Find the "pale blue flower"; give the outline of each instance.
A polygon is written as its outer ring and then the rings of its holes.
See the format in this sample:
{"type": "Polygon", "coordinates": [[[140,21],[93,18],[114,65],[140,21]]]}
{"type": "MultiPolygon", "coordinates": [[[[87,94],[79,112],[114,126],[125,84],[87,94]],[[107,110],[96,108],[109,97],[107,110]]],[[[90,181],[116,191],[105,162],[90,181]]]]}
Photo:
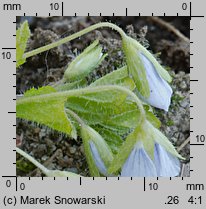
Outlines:
{"type": "Polygon", "coordinates": [[[133,79],[137,89],[137,93],[141,98],[145,102],[155,107],[168,111],[170,103],[172,92],[171,88],[167,82],[171,82],[172,79],[168,72],[161,66],[155,58],[148,50],[135,40],[128,36],[124,36],[122,40],[122,44],[124,52],[126,56],[127,65],[128,69],[129,76],[133,79]]]}
{"type": "Polygon", "coordinates": [[[156,143],[155,142],[154,153],[154,160],[151,159],[145,150],[143,146],[142,142],[138,142],[135,146],[124,164],[122,168],[121,176],[124,177],[174,177],[179,175],[180,171],[180,163],[177,157],[174,156],[165,150],[160,144],[156,143]]]}
{"type": "Polygon", "coordinates": [[[157,174],[155,166],[153,162],[148,155],[145,150],[143,146],[142,142],[138,142],[133,149],[128,158],[124,164],[122,168],[121,176],[124,177],[150,177],[157,176],[157,174]]]}
{"type": "Polygon", "coordinates": [[[101,158],[99,153],[96,147],[96,146],[93,141],[89,141],[90,148],[92,155],[94,161],[97,168],[98,168],[99,172],[105,176],[107,176],[108,175],[106,166],[105,165],[102,159],[101,158]]]}
{"type": "Polygon", "coordinates": [[[146,119],[141,125],[136,127],[127,137],[119,152],[115,157],[109,169],[109,173],[116,173],[121,167],[121,176],[126,177],[155,177],[159,176],[166,177],[171,177],[178,176],[180,172],[180,164],[179,159],[184,159],[176,150],[172,143],[165,136],[148,121],[146,119]]]}
{"type": "Polygon", "coordinates": [[[143,146],[142,142],[138,142],[135,146],[124,164],[122,168],[121,176],[124,177],[174,177],[179,175],[180,171],[180,163],[177,157],[174,156],[165,150],[164,147],[157,143],[155,143],[154,150],[154,160],[151,159],[145,150],[143,146]]]}
{"type": "Polygon", "coordinates": [[[145,69],[146,75],[148,81],[150,92],[150,96],[147,98],[145,98],[140,95],[141,98],[147,103],[155,107],[168,111],[169,107],[171,102],[172,90],[170,86],[158,73],[153,64],[144,54],[140,52],[139,55],[141,59],[145,69]]]}
{"type": "Polygon", "coordinates": [[[155,142],[154,155],[154,160],[157,172],[157,175],[160,176],[167,177],[171,177],[178,176],[180,172],[180,163],[177,157],[174,156],[165,150],[160,144],[156,143],[155,142]]]}

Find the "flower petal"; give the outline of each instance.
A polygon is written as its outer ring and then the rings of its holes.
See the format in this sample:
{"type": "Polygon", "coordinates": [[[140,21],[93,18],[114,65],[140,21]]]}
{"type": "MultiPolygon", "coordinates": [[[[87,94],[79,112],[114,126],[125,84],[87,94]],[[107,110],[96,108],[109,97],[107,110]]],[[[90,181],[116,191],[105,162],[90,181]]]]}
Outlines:
{"type": "Polygon", "coordinates": [[[150,177],[157,176],[157,175],[154,163],[152,161],[147,154],[141,142],[138,142],[134,148],[123,166],[121,174],[122,177],[150,177]]]}
{"type": "Polygon", "coordinates": [[[94,161],[96,165],[99,170],[100,173],[106,176],[108,175],[106,166],[105,165],[102,159],[101,158],[99,153],[96,147],[96,146],[93,141],[90,141],[89,143],[91,151],[94,161]]]}
{"type": "Polygon", "coordinates": [[[169,84],[163,79],[161,77],[158,73],[153,64],[144,54],[140,52],[139,55],[140,56],[145,68],[147,80],[148,80],[150,90],[150,94],[149,98],[144,98],[141,96],[142,99],[146,102],[153,106],[158,108],[163,109],[166,111],[168,111],[170,104],[171,100],[172,90],[169,84]]]}
{"type": "Polygon", "coordinates": [[[180,172],[180,163],[177,157],[174,156],[165,150],[160,144],[156,143],[155,145],[154,156],[155,165],[157,170],[157,175],[160,176],[167,177],[171,177],[178,176],[180,172]]]}

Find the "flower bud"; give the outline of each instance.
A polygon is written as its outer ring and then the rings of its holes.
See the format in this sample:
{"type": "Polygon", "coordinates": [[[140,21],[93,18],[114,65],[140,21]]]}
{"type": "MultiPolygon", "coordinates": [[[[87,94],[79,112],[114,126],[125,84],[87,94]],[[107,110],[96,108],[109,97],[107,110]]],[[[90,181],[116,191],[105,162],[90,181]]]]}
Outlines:
{"type": "Polygon", "coordinates": [[[106,54],[104,56],[102,52],[102,48],[99,44],[98,46],[99,42],[100,41],[96,40],[88,47],[78,56],[73,60],[66,70],[64,74],[64,81],[67,82],[72,82],[83,79],[84,78],[98,66],[102,61],[105,58],[106,54]]]}
{"type": "Polygon", "coordinates": [[[109,147],[101,135],[92,128],[88,126],[82,124],[81,129],[81,136],[83,140],[84,147],[87,160],[88,163],[91,176],[99,176],[99,173],[103,174],[101,175],[107,176],[108,174],[107,169],[113,159],[113,155],[109,147]]]}

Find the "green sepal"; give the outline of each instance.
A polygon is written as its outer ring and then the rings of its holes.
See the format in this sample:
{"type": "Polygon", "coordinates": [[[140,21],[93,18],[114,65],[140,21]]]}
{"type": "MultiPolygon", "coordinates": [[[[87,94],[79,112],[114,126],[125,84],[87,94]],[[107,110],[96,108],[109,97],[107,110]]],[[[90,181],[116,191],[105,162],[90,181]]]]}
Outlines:
{"type": "Polygon", "coordinates": [[[89,169],[90,176],[96,177],[100,177],[100,174],[98,168],[97,168],[93,159],[93,158],[92,154],[90,150],[90,146],[88,142],[88,141],[83,139],[83,142],[84,150],[87,162],[89,169]]]}
{"type": "Polygon", "coordinates": [[[26,59],[23,56],[27,46],[27,42],[30,36],[30,31],[29,26],[27,21],[24,21],[20,26],[16,32],[16,66],[17,68],[21,65],[25,63],[26,59]]]}
{"type": "Polygon", "coordinates": [[[171,83],[172,79],[172,78],[166,69],[162,67],[153,55],[146,49],[142,46],[140,44],[140,46],[142,50],[142,51],[147,58],[152,62],[155,68],[161,77],[168,82],[171,83]]]}
{"type": "Polygon", "coordinates": [[[148,122],[148,130],[149,128],[152,132],[152,134],[156,142],[160,144],[162,146],[170,153],[174,156],[175,156],[180,159],[184,160],[184,158],[178,153],[173,145],[167,138],[164,134],[163,134],[157,129],[153,127],[153,125],[148,122]]]}
{"type": "Polygon", "coordinates": [[[169,71],[167,71],[163,68],[152,54],[143,46],[135,40],[129,37],[128,38],[128,39],[131,45],[133,45],[136,49],[136,51],[142,52],[152,63],[159,74],[162,78],[168,82],[171,82],[172,80],[172,78],[168,72],[169,71]]]}
{"type": "MultiPolygon", "coordinates": [[[[146,117],[146,118],[154,127],[159,129],[161,126],[161,122],[153,113],[150,109],[144,108],[145,109],[146,117]]],[[[145,104],[144,107],[146,106],[145,104]]]]}
{"type": "Polygon", "coordinates": [[[154,147],[155,143],[154,139],[155,141],[154,135],[153,135],[151,130],[148,126],[149,121],[145,120],[146,121],[142,123],[141,131],[142,135],[141,136],[137,135],[138,140],[142,142],[145,150],[151,159],[154,160],[154,147]]]}
{"type": "Polygon", "coordinates": [[[125,140],[125,141],[119,149],[119,151],[114,157],[113,161],[112,161],[108,170],[109,173],[116,173],[123,165],[132,151],[134,147],[138,140],[137,135],[138,133],[140,137],[141,135],[140,129],[141,130],[140,126],[138,126],[133,132],[129,134],[125,140]]]}
{"type": "Polygon", "coordinates": [[[135,83],[136,87],[138,91],[143,97],[148,98],[150,95],[150,90],[146,75],[144,64],[143,64],[139,55],[139,50],[137,46],[137,41],[127,36],[124,36],[122,40],[122,45],[124,53],[125,53],[128,71],[130,76],[132,76],[133,79],[135,83]]]}

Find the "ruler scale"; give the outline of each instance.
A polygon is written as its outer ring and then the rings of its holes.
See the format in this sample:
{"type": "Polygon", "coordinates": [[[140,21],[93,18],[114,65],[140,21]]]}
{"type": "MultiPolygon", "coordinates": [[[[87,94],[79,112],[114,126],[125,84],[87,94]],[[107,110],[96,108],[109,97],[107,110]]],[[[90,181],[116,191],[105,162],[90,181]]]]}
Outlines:
{"type": "Polygon", "coordinates": [[[206,114],[205,90],[206,86],[204,79],[206,77],[204,59],[205,61],[205,38],[206,30],[204,2],[194,1],[165,1],[161,0],[153,1],[146,0],[142,1],[135,1],[129,0],[125,2],[117,2],[106,1],[98,2],[93,0],[86,3],[83,1],[78,0],[74,2],[64,1],[45,0],[41,2],[29,1],[24,0],[18,1],[11,1],[1,0],[1,17],[0,19],[2,28],[1,33],[1,54],[4,53],[8,59],[1,58],[1,70],[0,83],[2,91],[1,108],[1,152],[0,203],[0,208],[32,208],[36,206],[39,208],[69,208],[119,208],[148,208],[152,207],[159,208],[181,208],[185,207],[190,208],[206,208],[206,202],[205,181],[206,171],[204,160],[206,156],[205,147],[205,142],[206,130],[204,121],[206,114]],[[116,177],[86,178],[82,177],[78,178],[19,177],[16,176],[16,136],[16,91],[16,62],[15,58],[16,42],[16,16],[129,16],[188,16],[190,19],[190,122],[191,126],[190,133],[190,177],[185,178],[181,177],[169,178],[126,178],[116,177]]]}

